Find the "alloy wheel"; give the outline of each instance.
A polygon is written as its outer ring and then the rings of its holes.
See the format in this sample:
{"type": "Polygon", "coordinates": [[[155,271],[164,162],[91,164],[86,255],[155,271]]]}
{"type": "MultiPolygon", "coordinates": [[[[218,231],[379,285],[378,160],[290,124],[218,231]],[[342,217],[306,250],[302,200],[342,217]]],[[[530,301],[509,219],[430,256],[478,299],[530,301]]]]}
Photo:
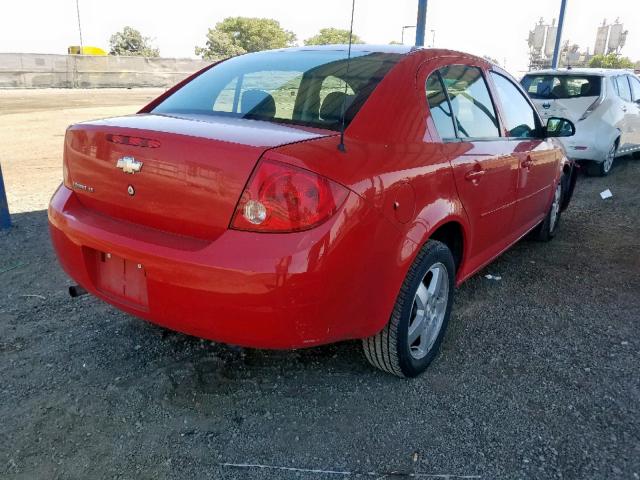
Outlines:
{"type": "Polygon", "coordinates": [[[418,286],[414,299],[408,331],[408,343],[411,355],[415,359],[424,358],[430,351],[439,335],[443,322],[446,313],[449,293],[449,274],[445,266],[441,263],[434,263],[427,272],[418,286]]]}
{"type": "Polygon", "coordinates": [[[555,190],[553,202],[551,207],[550,218],[549,231],[552,232],[554,231],[558,221],[560,209],[561,200],[562,196],[562,187],[559,182],[555,190]]]}
{"type": "Polygon", "coordinates": [[[602,167],[604,174],[608,173],[611,169],[614,161],[616,150],[616,146],[617,145],[613,144],[608,152],[602,167]]]}

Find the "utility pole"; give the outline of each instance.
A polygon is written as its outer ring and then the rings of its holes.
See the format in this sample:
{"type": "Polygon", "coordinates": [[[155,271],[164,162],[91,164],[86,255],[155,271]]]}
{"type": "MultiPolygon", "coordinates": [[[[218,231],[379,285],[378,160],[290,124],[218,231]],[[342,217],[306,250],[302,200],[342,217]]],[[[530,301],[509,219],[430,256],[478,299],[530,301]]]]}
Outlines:
{"type": "Polygon", "coordinates": [[[560,55],[560,50],[562,33],[564,21],[565,12],[567,0],[561,0],[561,6],[560,13],[555,42],[555,46],[552,61],[551,67],[555,69],[558,68],[558,64],[560,55]]]}
{"type": "Polygon", "coordinates": [[[418,7],[416,33],[416,39],[415,46],[423,47],[425,42],[426,21],[427,9],[427,0],[418,0],[418,7]]]}
{"type": "Polygon", "coordinates": [[[79,0],[76,0],[77,14],[78,26],[79,30],[80,46],[80,53],[82,56],[83,52],[83,42],[81,26],[80,13],[79,4],[79,0]]]}

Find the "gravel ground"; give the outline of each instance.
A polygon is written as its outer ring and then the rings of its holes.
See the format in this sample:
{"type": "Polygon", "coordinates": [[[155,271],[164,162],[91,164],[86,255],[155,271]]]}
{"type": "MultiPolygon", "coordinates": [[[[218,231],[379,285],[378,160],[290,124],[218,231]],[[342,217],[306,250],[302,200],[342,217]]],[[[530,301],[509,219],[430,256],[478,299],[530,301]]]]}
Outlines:
{"type": "Polygon", "coordinates": [[[70,299],[64,290],[70,283],[58,266],[49,243],[44,207],[14,214],[15,227],[0,234],[0,478],[111,478],[322,479],[345,477],[336,474],[223,466],[227,463],[378,473],[370,478],[405,478],[410,473],[491,479],[513,478],[640,479],[640,178],[640,161],[620,160],[609,178],[580,178],[572,206],[563,216],[558,236],[548,245],[524,240],[460,288],[442,352],[425,375],[415,380],[401,380],[376,371],[365,362],[358,341],[294,352],[241,350],[161,330],[90,297],[70,299]],[[598,192],[610,187],[614,197],[603,202],[598,192]],[[503,277],[499,282],[483,278],[488,272],[503,277]]]}

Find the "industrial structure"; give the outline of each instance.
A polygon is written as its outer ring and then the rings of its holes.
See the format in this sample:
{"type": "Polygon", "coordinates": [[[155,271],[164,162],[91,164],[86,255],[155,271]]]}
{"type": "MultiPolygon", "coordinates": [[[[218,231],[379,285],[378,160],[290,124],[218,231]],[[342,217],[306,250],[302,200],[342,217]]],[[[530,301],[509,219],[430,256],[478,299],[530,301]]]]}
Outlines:
{"type": "MultiPolygon", "coordinates": [[[[597,28],[593,52],[588,49],[582,50],[580,46],[568,40],[563,42],[559,53],[559,66],[586,67],[593,56],[598,55],[614,54],[619,55],[626,42],[627,32],[617,18],[613,24],[608,24],[606,20],[597,28]]],[[[530,32],[527,40],[529,48],[529,70],[551,68],[558,29],[554,18],[549,25],[542,17],[530,32]]]]}

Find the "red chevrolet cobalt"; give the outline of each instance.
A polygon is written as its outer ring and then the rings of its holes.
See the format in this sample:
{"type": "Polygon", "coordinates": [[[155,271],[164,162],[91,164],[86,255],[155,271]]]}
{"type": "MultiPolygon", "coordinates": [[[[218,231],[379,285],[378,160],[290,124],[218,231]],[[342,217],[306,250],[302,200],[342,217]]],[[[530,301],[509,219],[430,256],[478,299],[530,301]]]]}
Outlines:
{"type": "Polygon", "coordinates": [[[365,355],[373,365],[398,376],[412,377],[423,371],[434,358],[444,337],[456,287],[531,231],[544,241],[554,237],[562,210],[568,205],[574,184],[571,165],[555,137],[573,135],[571,121],[551,117],[544,126],[527,96],[510,74],[480,58],[448,50],[355,46],[349,61],[344,46],[287,49],[242,55],[216,64],[193,75],[133,115],[75,124],[67,130],[64,153],[64,181],[51,200],[49,218],[53,244],[63,268],[78,284],[75,293],[87,291],[125,311],[167,328],[212,340],[250,347],[284,349],[305,347],[350,339],[362,339],[365,355]]]}

